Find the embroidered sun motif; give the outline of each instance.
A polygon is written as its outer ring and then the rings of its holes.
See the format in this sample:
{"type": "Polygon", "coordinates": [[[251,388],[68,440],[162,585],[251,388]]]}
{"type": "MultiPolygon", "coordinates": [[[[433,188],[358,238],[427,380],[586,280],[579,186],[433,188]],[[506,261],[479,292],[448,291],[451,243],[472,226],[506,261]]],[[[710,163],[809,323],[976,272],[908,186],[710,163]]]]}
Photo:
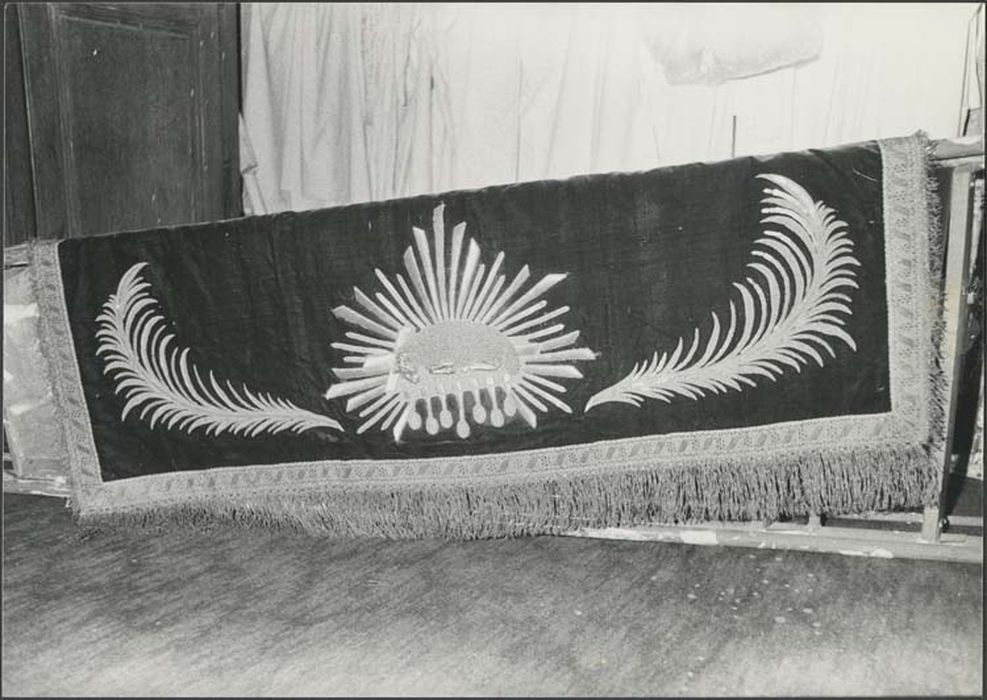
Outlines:
{"type": "Polygon", "coordinates": [[[349,367],[333,368],[340,382],[327,389],[326,398],[348,397],[345,410],[365,419],[356,432],[361,433],[379,424],[382,431],[391,430],[397,442],[406,428],[434,435],[453,428],[463,440],[471,435],[470,423],[500,427],[517,415],[533,428],[537,426],[536,411],[546,413],[551,405],[569,414],[573,410],[557,396],[567,390],[557,379],[580,379],[583,375],[571,362],[596,359],[593,350],[575,346],[580,331],[565,331],[564,325],[555,321],[569,310],[568,305],[548,310],[548,301],[539,298],[565,278],[566,274],[549,274],[522,292],[531,274],[526,264],[505,287],[507,277],[500,272],[505,255],[499,252],[488,271],[481,261],[481,249],[471,237],[463,257],[465,222],[454,226],[447,266],[443,203],[433,210],[434,249],[430,250],[425,231],[414,227],[415,250],[409,246],[403,256],[410,285],[401,274],[395,275],[396,283],[377,268],[375,274],[383,288],[371,298],[354,287],[355,300],[365,314],[344,305],[332,310],[337,318],[360,329],[346,332],[347,342],[333,342],[332,347],[348,354],[342,359],[349,367]]]}

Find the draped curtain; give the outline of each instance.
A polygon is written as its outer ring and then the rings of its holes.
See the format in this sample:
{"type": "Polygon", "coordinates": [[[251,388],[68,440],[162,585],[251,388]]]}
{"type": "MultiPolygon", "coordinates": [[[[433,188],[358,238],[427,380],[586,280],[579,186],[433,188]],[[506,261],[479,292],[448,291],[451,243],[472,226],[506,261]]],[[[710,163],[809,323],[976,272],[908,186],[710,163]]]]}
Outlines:
{"type": "Polygon", "coordinates": [[[245,190],[247,212],[295,210],[587,173],[647,169],[663,165],[842,144],[924,130],[936,138],[956,135],[962,107],[967,28],[976,7],[969,4],[792,5],[392,4],[243,4],[243,139],[254,183],[245,190]]]}

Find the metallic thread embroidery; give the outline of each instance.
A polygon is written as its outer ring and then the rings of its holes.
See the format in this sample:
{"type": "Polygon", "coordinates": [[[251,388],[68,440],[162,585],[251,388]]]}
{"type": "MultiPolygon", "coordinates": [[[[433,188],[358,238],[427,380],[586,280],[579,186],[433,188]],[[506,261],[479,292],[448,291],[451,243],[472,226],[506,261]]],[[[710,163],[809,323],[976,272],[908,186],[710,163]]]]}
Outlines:
{"type": "Polygon", "coordinates": [[[832,209],[814,200],[799,184],[779,174],[758,175],[778,187],[764,189],[761,224],[779,225],[788,235],[769,229],[755,242],[754,261],[748,264],[764,281],[747,276],[743,284],[733,283],[740,294],[743,310],[742,327],[738,328],[737,304],[731,299],[729,327],[721,338],[721,322],[716,313],[712,313],[712,330],[699,357],[700,331],[697,326],[689,350],[683,355],[685,338],[681,338],[672,354],[655,352],[650,361],[641,362],[623,379],[592,396],[584,410],[609,402],[623,402],[639,407],[646,397],[668,402],[676,395],[696,400],[706,395],[757,386],[753,377],[765,377],[774,381],[788,366],[798,372],[811,359],[824,366],[823,349],[835,358],[835,351],[828,338],[837,338],[856,351],[855,341],[842,327],[852,313],[850,296],[841,290],[858,287],[852,267],[861,264],[851,253],[854,245],[832,209]]]}
{"type": "Polygon", "coordinates": [[[206,383],[195,365],[188,362],[189,348],[168,347],[176,336],[166,332],[166,319],[152,309],[157,301],[146,292],[150,285],[138,275],[146,263],[134,264],[122,277],[115,294],[111,294],[97,319],[99,346],[95,354],[104,356],[106,374],[114,379],[116,392],[127,398],[120,420],[125,420],[129,412],[142,406],[139,417],[147,419],[152,430],[157,424],[190,432],[200,428],[217,435],[226,431],[251,437],[264,433],[276,433],[288,430],[297,433],[321,426],[342,431],[342,426],[333,419],[301,409],[288,401],[263,394],[254,394],[243,385],[239,393],[228,380],[222,388],[211,370],[206,383]]]}
{"type": "Polygon", "coordinates": [[[384,289],[372,299],[355,287],[355,300],[369,316],[342,305],[332,310],[336,317],[370,334],[350,330],[345,335],[351,342],[334,342],[332,347],[348,353],[342,361],[353,366],[333,369],[341,381],[328,389],[326,398],[348,397],[345,410],[365,419],[356,432],[362,433],[380,422],[380,431],[391,429],[397,442],[406,427],[433,435],[455,426],[456,435],[464,439],[471,435],[470,422],[502,427],[508,418],[518,415],[533,428],[538,425],[535,410],[545,413],[551,405],[569,414],[573,410],[558,397],[566,388],[553,379],[583,377],[571,362],[596,359],[591,349],[574,347],[580,332],[566,332],[563,323],[547,324],[570,310],[567,306],[547,310],[548,302],[539,298],[567,276],[551,273],[521,293],[531,273],[525,265],[505,288],[506,275],[498,274],[505,255],[499,252],[488,272],[481,260],[480,246],[470,238],[463,258],[465,222],[454,226],[450,251],[446,250],[442,203],[433,210],[434,249],[430,249],[423,229],[413,228],[418,257],[411,246],[404,253],[404,263],[411,285],[398,273],[395,283],[377,268],[375,274],[384,289]]]}

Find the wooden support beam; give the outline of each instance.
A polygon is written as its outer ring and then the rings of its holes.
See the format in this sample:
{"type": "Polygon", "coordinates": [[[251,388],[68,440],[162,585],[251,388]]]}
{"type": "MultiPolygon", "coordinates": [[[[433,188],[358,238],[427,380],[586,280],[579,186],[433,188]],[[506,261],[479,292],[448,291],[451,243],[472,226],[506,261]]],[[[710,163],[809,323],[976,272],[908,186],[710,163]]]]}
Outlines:
{"type": "Polygon", "coordinates": [[[17,476],[7,471],[3,471],[3,493],[34,495],[67,498],[71,498],[71,487],[67,480],[43,479],[26,478],[17,476]]]}
{"type": "Polygon", "coordinates": [[[19,267],[24,267],[28,265],[28,252],[26,243],[4,248],[4,269],[19,267]]]}
{"type": "Polygon", "coordinates": [[[963,158],[982,157],[985,152],[985,144],[982,136],[969,136],[950,139],[941,139],[932,142],[931,151],[932,159],[938,161],[950,161],[963,158]]]}
{"type": "Polygon", "coordinates": [[[860,514],[847,514],[838,516],[840,520],[854,520],[884,522],[897,522],[913,524],[921,523],[924,518],[924,512],[871,512],[860,514]]]}
{"type": "Polygon", "coordinates": [[[924,540],[918,533],[906,532],[864,530],[849,528],[825,527],[813,531],[804,525],[778,524],[766,529],[757,524],[713,524],[686,525],[648,525],[629,528],[580,529],[565,536],[620,540],[669,542],[695,545],[743,547],[758,549],[806,551],[878,558],[906,558],[961,562],[983,565],[983,541],[981,537],[944,534],[934,543],[924,540]]]}
{"type": "Polygon", "coordinates": [[[983,522],[984,520],[982,516],[950,515],[946,518],[948,525],[960,527],[983,528],[983,522]]]}
{"type": "Polygon", "coordinates": [[[924,541],[934,543],[938,541],[941,533],[941,526],[940,509],[938,505],[936,506],[926,506],[923,513],[921,536],[924,541]]]}

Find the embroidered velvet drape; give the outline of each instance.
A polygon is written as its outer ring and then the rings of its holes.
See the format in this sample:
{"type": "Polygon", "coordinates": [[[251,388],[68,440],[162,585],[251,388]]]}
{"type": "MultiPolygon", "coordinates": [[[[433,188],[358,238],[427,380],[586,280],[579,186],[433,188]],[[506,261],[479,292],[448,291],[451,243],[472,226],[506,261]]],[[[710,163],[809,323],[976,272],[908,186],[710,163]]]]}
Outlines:
{"type": "Polygon", "coordinates": [[[917,136],[846,146],[624,173],[575,177],[39,244],[30,252],[40,329],[72,468],[75,507],[84,519],[224,518],[289,524],[337,534],[480,537],[666,520],[759,518],[807,511],[832,513],[926,505],[937,496],[942,431],[942,379],[936,363],[940,242],[928,192],[928,141],[917,136]]]}

